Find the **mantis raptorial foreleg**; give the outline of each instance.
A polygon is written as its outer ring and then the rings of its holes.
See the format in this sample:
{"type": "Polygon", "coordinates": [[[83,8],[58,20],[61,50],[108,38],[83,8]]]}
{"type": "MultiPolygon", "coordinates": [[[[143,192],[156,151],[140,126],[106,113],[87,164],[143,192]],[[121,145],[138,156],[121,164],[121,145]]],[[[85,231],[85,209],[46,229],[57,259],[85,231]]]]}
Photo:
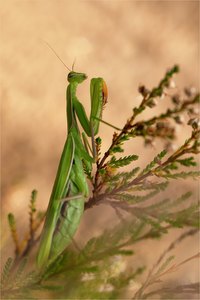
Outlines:
{"type": "Polygon", "coordinates": [[[47,263],[53,260],[70,244],[75,233],[79,225],[84,209],[84,204],[85,200],[89,195],[89,191],[85,173],[84,174],[83,161],[90,170],[94,162],[95,152],[94,136],[98,133],[99,127],[99,119],[101,119],[103,106],[106,102],[107,98],[107,90],[105,82],[102,78],[95,78],[91,80],[90,88],[91,102],[91,111],[90,118],[88,119],[83,106],[76,96],[76,91],[78,84],[82,83],[87,77],[84,73],[79,73],[72,71],[68,74],[69,84],[67,88],[66,98],[67,102],[67,115],[68,133],[66,142],[64,146],[55,181],[48,207],[44,226],[41,237],[37,259],[37,264],[40,269],[47,263]],[[85,133],[88,137],[92,137],[92,146],[93,158],[89,155],[82,140],[77,123],[77,117],[85,133]],[[64,211],[64,218],[62,214],[62,208],[64,211]]]}

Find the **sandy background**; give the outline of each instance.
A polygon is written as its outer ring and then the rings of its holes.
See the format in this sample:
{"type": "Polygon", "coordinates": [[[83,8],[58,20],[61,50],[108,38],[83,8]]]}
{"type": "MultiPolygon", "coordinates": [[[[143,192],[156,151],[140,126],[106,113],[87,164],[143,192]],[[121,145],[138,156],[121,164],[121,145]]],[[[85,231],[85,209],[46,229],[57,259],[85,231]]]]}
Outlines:
{"type": "MultiPolygon", "coordinates": [[[[1,21],[0,50],[2,118],[2,219],[4,252],[12,253],[12,247],[7,246],[9,241],[7,232],[6,215],[10,210],[15,211],[19,228],[26,226],[28,217],[26,212],[31,190],[36,187],[39,191],[38,205],[41,209],[46,207],[65,138],[66,129],[65,108],[65,91],[67,84],[66,76],[68,72],[52,52],[48,48],[43,41],[47,41],[57,52],[70,68],[76,57],[75,70],[87,73],[88,77],[102,76],[106,81],[109,91],[109,102],[104,113],[104,119],[120,127],[130,114],[134,105],[138,104],[137,95],[138,84],[143,83],[150,87],[157,84],[168,67],[176,63],[180,65],[182,71],[177,80],[179,86],[191,85],[198,86],[199,46],[198,17],[199,1],[67,1],[37,0],[33,1],[21,0],[1,0],[1,21]]],[[[101,231],[102,225],[113,218],[113,212],[107,209],[108,213],[103,216],[98,212],[98,218],[94,217],[97,210],[85,214],[81,231],[82,235],[88,223],[95,222],[89,235],[101,231]]],[[[79,97],[89,113],[89,80],[79,88],[79,97]]],[[[100,133],[104,141],[104,150],[109,146],[113,130],[103,125],[100,133]]],[[[142,142],[138,141],[137,145],[129,144],[126,149],[130,152],[141,153],[142,142]]],[[[179,142],[183,141],[189,131],[186,127],[179,130],[179,142]]],[[[187,255],[194,254],[197,240],[193,240],[189,249],[187,255]]],[[[163,242],[155,247],[158,253],[167,245],[163,242]]],[[[148,150],[146,158],[153,154],[152,150],[148,150]]],[[[198,275],[190,271],[192,280],[198,275]]],[[[177,191],[182,191],[182,186],[176,187],[177,191]]],[[[146,115],[150,116],[153,111],[149,110],[146,115]]],[[[170,242],[168,237],[165,242],[170,242]]]]}

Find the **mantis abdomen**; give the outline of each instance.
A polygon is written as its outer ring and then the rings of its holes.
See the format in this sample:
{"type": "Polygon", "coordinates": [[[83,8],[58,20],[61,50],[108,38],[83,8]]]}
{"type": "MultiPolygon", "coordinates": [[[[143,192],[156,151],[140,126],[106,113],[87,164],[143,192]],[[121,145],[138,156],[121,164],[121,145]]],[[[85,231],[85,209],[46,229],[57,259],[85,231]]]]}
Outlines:
{"type": "Polygon", "coordinates": [[[74,235],[79,225],[84,209],[85,200],[89,193],[87,184],[82,164],[82,162],[79,157],[75,153],[74,161],[73,163],[69,180],[67,196],[72,199],[64,203],[62,207],[61,211],[54,234],[52,241],[52,246],[50,254],[50,259],[52,259],[58,255],[63,252],[63,251],[72,241],[74,235]],[[73,196],[77,198],[73,200],[73,196]]]}

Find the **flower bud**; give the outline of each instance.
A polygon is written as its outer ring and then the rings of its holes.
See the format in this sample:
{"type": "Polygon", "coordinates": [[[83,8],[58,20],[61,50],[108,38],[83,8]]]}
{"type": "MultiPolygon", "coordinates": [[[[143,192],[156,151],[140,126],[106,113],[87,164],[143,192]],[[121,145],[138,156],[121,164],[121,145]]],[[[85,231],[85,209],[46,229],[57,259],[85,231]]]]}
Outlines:
{"type": "Polygon", "coordinates": [[[188,110],[189,114],[195,115],[199,115],[199,108],[197,107],[192,107],[188,110]]]}
{"type": "Polygon", "coordinates": [[[142,94],[145,98],[149,93],[150,91],[143,85],[142,85],[140,86],[139,86],[138,90],[140,94],[142,94]]]}
{"type": "Polygon", "coordinates": [[[184,90],[185,94],[189,97],[194,96],[195,95],[197,91],[195,87],[186,87],[184,90]]]}
{"type": "Polygon", "coordinates": [[[193,118],[189,120],[187,124],[191,126],[192,126],[193,130],[194,128],[195,130],[200,128],[200,119],[198,118],[193,118]]]}
{"type": "Polygon", "coordinates": [[[177,105],[180,104],[181,101],[180,96],[179,94],[176,94],[172,96],[172,102],[177,105]]]}
{"type": "Polygon", "coordinates": [[[146,148],[147,147],[154,147],[155,145],[153,139],[149,138],[146,138],[144,142],[146,148]]]}
{"type": "Polygon", "coordinates": [[[178,115],[174,117],[175,122],[178,124],[183,124],[184,122],[184,116],[182,115],[178,115]]]}

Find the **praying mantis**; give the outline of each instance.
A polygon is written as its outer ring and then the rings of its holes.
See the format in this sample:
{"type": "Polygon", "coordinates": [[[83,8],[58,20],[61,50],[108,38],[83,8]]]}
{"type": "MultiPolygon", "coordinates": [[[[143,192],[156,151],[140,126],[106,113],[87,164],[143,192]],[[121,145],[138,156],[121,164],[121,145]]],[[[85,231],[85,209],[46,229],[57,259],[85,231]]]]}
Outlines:
{"type": "Polygon", "coordinates": [[[80,223],[84,210],[84,205],[85,201],[89,195],[89,190],[86,175],[84,172],[84,164],[90,171],[92,168],[92,164],[95,163],[95,146],[94,137],[98,134],[99,128],[99,123],[101,119],[103,107],[107,100],[107,87],[105,81],[101,78],[92,78],[90,85],[91,109],[89,120],[87,117],[84,107],[78,99],[76,93],[78,85],[88,78],[86,74],[73,71],[73,66],[67,77],[69,84],[66,91],[67,119],[68,130],[66,140],[61,157],[58,168],[46,215],[45,221],[40,240],[39,250],[37,256],[37,264],[38,268],[42,268],[61,254],[72,241],[74,235],[80,223]],[[86,145],[86,135],[92,139],[91,156],[88,151],[86,145]],[[81,135],[77,120],[78,119],[84,131],[81,135]]]}

